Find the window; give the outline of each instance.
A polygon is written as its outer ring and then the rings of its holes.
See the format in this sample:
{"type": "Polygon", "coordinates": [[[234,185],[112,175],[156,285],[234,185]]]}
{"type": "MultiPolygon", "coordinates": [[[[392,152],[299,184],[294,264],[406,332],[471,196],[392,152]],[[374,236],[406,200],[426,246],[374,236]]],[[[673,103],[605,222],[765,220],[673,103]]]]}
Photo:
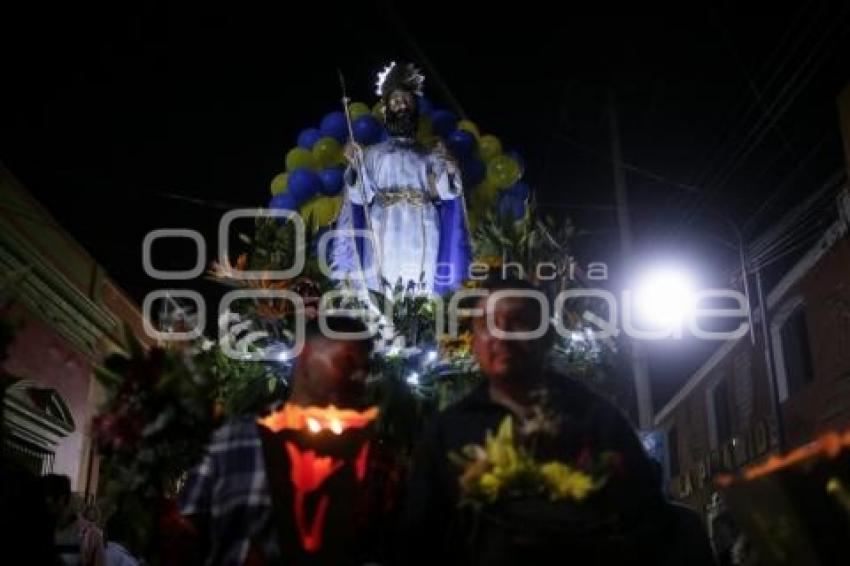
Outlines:
{"type": "Polygon", "coordinates": [[[726,380],[721,380],[714,388],[711,394],[713,403],[714,415],[718,446],[722,446],[726,442],[731,439],[732,435],[731,419],[729,403],[728,386],[726,380]]]}
{"type": "Polygon", "coordinates": [[[790,314],[781,327],[780,333],[782,353],[782,360],[784,364],[785,375],[789,396],[801,389],[813,380],[813,374],[811,354],[809,346],[808,331],[806,319],[806,313],[804,305],[800,305],[790,314]]]}
{"type": "Polygon", "coordinates": [[[669,468],[669,474],[672,479],[680,474],[680,466],[678,444],[678,433],[677,428],[674,426],[669,429],[667,437],[669,468]]]}

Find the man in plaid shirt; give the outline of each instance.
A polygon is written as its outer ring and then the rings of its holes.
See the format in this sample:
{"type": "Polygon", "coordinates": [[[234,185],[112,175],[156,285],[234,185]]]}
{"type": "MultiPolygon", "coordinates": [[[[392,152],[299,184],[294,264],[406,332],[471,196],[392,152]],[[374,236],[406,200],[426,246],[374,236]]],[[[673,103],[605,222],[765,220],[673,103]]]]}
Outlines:
{"type": "MultiPolygon", "coordinates": [[[[275,525],[271,490],[267,479],[262,440],[255,417],[246,417],[230,421],[215,432],[203,460],[190,475],[181,493],[180,510],[195,526],[199,534],[198,544],[205,564],[241,565],[246,564],[277,564],[283,560],[278,543],[279,537],[275,525]]],[[[321,333],[317,324],[308,323],[304,348],[297,358],[292,380],[291,394],[287,402],[302,406],[320,406],[355,407],[361,404],[372,342],[368,339],[356,340],[330,339],[321,333]]],[[[361,322],[341,316],[327,316],[326,321],[335,332],[353,334],[367,330],[361,322]]]]}

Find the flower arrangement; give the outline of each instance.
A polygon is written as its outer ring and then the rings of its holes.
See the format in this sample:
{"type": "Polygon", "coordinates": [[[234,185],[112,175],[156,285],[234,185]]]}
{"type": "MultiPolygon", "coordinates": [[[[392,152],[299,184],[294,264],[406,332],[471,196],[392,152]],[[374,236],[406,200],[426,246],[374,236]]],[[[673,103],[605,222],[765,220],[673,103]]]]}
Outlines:
{"type": "Polygon", "coordinates": [[[476,505],[491,504],[508,498],[544,497],[554,502],[561,501],[583,502],[594,492],[603,487],[608,479],[606,474],[594,476],[586,466],[572,465],[556,460],[539,461],[520,440],[520,436],[515,434],[513,417],[507,415],[500,424],[496,434],[488,432],[483,445],[466,445],[459,454],[453,454],[449,457],[463,468],[460,480],[461,490],[464,502],[476,505]]]}

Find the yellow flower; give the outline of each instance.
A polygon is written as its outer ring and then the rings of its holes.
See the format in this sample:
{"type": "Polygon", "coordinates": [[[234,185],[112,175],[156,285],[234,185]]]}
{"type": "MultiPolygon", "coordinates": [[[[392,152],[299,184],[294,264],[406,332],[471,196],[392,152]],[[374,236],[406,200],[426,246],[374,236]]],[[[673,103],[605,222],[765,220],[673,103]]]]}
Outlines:
{"type": "Polygon", "coordinates": [[[593,480],[590,476],[582,472],[574,470],[561,462],[554,461],[545,463],[540,467],[540,471],[550,490],[553,499],[565,499],[569,498],[578,501],[584,500],[587,496],[595,487],[593,480]]]}
{"type": "Polygon", "coordinates": [[[479,485],[485,497],[491,502],[497,499],[502,485],[502,481],[495,473],[489,472],[482,475],[479,485]]]}
{"type": "Polygon", "coordinates": [[[495,469],[497,474],[504,476],[509,475],[515,472],[519,466],[520,457],[514,444],[512,417],[508,416],[503,419],[495,436],[488,432],[485,439],[485,450],[488,460],[495,469]]]}

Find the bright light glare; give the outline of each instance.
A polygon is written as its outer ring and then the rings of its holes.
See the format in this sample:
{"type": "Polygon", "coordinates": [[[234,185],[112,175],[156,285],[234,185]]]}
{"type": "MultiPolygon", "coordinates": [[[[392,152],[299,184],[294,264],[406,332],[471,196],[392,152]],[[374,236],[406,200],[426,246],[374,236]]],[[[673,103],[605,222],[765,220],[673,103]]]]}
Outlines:
{"type": "Polygon", "coordinates": [[[669,328],[680,325],[687,321],[694,313],[696,305],[696,294],[693,282],[688,274],[682,270],[674,267],[665,267],[652,270],[644,275],[640,280],[634,295],[635,309],[637,316],[642,323],[652,327],[669,328]]]}
{"type": "Polygon", "coordinates": [[[312,417],[306,417],[306,423],[311,433],[317,433],[321,431],[322,427],[320,422],[316,419],[312,417]]]}

